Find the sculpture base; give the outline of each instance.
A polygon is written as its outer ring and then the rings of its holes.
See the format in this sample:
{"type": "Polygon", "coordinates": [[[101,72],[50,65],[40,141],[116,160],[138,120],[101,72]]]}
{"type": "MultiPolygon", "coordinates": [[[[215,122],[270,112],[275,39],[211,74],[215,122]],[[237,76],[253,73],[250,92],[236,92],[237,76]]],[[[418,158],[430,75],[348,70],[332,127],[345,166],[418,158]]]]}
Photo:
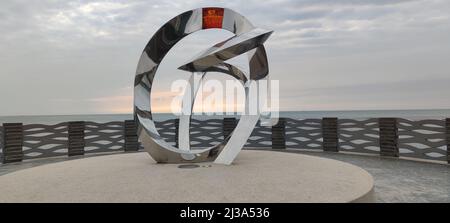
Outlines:
{"type": "Polygon", "coordinates": [[[218,165],[210,163],[186,164],[156,164],[147,153],[128,153],[88,158],[55,163],[23,170],[0,176],[0,202],[373,202],[373,179],[365,170],[350,164],[334,160],[305,155],[289,153],[264,151],[242,151],[231,166],[218,165]]]}

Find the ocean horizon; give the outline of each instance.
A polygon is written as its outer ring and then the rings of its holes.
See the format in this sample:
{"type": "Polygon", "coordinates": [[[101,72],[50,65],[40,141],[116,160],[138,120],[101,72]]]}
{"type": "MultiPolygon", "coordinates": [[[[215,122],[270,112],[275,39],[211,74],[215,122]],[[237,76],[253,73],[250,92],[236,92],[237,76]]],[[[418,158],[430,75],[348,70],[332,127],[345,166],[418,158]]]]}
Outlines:
{"type": "MultiPolygon", "coordinates": [[[[411,109],[407,110],[347,110],[325,111],[280,111],[279,116],[281,117],[299,119],[317,118],[330,117],[360,119],[388,117],[393,117],[404,118],[413,120],[426,119],[441,119],[450,118],[450,109],[411,109]]],[[[0,123],[5,123],[20,122],[26,124],[54,124],[67,121],[88,121],[101,122],[120,121],[132,119],[134,115],[130,114],[86,114],[64,115],[22,115],[0,116],[0,123]]],[[[229,117],[239,117],[239,115],[205,115],[193,114],[193,118],[200,119],[209,119],[229,117]]],[[[169,113],[154,113],[155,120],[160,121],[176,118],[176,115],[169,113]]]]}

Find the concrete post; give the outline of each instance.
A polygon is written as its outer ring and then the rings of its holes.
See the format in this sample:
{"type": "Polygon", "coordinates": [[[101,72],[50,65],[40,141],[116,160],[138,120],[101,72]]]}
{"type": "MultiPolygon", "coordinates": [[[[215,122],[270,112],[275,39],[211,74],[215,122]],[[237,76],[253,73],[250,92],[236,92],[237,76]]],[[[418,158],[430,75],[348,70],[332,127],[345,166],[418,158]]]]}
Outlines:
{"type": "Polygon", "coordinates": [[[83,121],[74,121],[68,123],[68,156],[84,155],[85,150],[84,152],[85,143],[84,139],[85,133],[84,135],[85,126],[85,122],[83,121]]]}
{"type": "Polygon", "coordinates": [[[395,118],[380,118],[379,120],[380,148],[380,155],[383,156],[399,157],[398,138],[399,138],[398,133],[397,119],[395,118]]]}
{"type": "Polygon", "coordinates": [[[326,151],[337,152],[339,151],[338,146],[339,146],[338,131],[338,119],[336,118],[323,118],[322,121],[322,128],[323,146],[323,150],[326,151]]]}
{"type": "Polygon", "coordinates": [[[174,137],[175,137],[174,139],[175,143],[175,147],[177,147],[178,149],[179,144],[178,140],[179,136],[179,119],[174,119],[175,133],[174,137]]]}
{"type": "Polygon", "coordinates": [[[3,126],[3,136],[2,136],[4,141],[3,152],[3,158],[2,163],[22,162],[23,158],[23,124],[21,123],[4,123],[3,126]]]}
{"type": "Polygon", "coordinates": [[[279,118],[279,120],[277,124],[273,126],[272,127],[272,149],[286,149],[285,130],[285,119],[283,118],[279,118]]]}
{"type": "Polygon", "coordinates": [[[447,150],[447,160],[450,165],[450,118],[447,118],[446,121],[446,134],[447,150]]]}
{"type": "Polygon", "coordinates": [[[223,133],[224,139],[228,137],[231,134],[235,128],[237,124],[237,122],[236,118],[224,118],[223,121],[223,133]]]}
{"type": "Polygon", "coordinates": [[[135,121],[133,120],[125,120],[124,123],[124,151],[137,151],[139,150],[139,146],[137,132],[137,126],[135,121]]]}

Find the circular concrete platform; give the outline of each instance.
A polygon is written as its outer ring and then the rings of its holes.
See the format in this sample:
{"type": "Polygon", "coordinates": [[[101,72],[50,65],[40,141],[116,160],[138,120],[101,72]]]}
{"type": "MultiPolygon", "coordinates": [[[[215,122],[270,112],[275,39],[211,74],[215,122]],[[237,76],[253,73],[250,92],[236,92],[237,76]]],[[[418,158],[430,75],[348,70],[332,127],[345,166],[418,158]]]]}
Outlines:
{"type": "Polygon", "coordinates": [[[347,163],[318,157],[290,153],[263,151],[242,151],[231,166],[216,165],[211,163],[202,163],[196,166],[185,166],[181,169],[179,164],[157,164],[145,153],[128,153],[80,159],[45,165],[27,169],[0,176],[0,202],[373,202],[373,180],[370,174],[358,167],[347,163]]]}

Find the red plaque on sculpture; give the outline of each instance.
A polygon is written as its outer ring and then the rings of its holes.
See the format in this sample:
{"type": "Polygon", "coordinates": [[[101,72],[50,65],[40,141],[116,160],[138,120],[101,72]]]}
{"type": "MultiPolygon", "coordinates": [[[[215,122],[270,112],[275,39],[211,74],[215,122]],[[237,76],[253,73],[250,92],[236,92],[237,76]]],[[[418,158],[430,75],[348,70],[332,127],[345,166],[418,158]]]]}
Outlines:
{"type": "Polygon", "coordinates": [[[203,13],[202,11],[203,17],[202,15],[203,22],[202,27],[203,29],[216,28],[222,28],[222,24],[224,12],[224,9],[222,8],[203,8],[203,13]]]}

